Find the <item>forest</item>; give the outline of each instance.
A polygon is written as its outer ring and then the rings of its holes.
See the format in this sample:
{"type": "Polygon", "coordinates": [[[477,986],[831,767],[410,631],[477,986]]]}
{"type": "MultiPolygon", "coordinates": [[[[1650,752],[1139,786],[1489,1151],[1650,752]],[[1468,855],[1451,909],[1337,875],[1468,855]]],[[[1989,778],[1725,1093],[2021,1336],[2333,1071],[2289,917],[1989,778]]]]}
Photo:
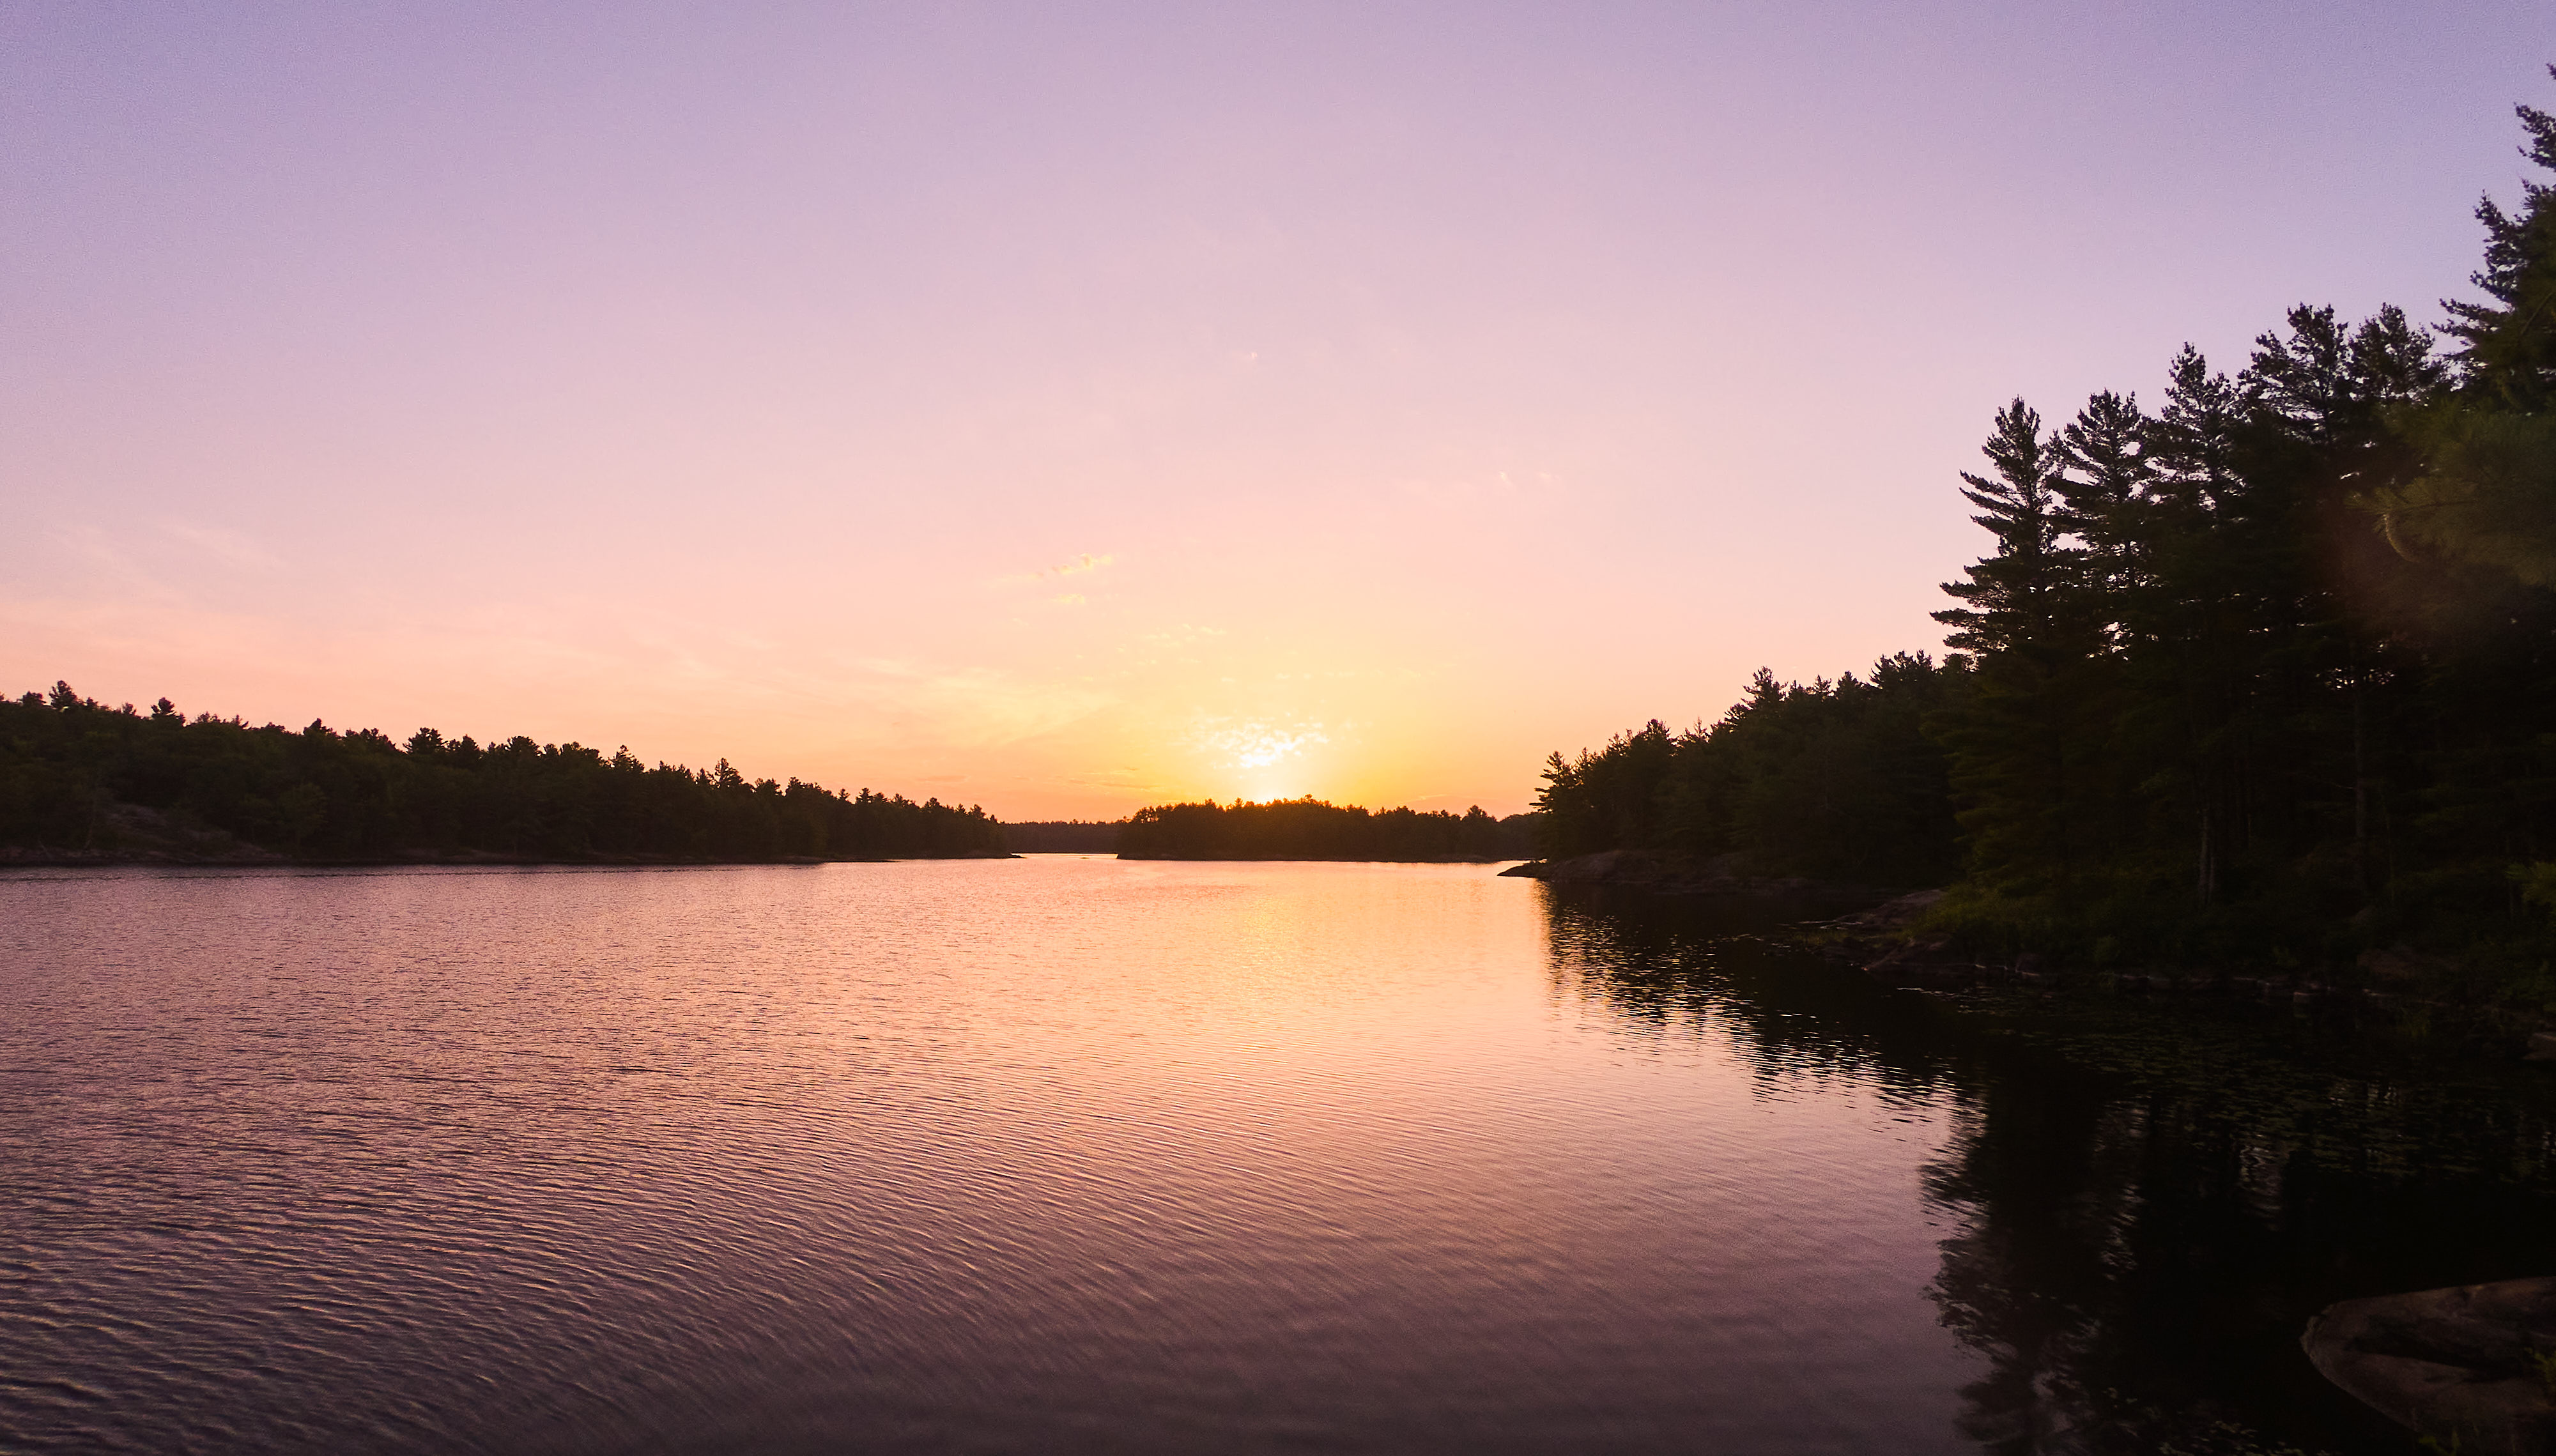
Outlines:
{"type": "Polygon", "coordinates": [[[1150,806],[1136,811],[1118,828],[1117,847],[1120,858],[1183,860],[1358,860],[1379,861],[1493,860],[1523,857],[1529,848],[1528,814],[1496,819],[1475,805],[1462,815],[1402,807],[1372,812],[1359,806],[1342,807],[1310,797],[1219,805],[1212,801],[1150,806]]]}
{"type": "Polygon", "coordinates": [[[337,732],[317,721],[299,731],[200,714],[190,720],[164,697],[147,710],[105,706],[62,684],[0,705],[0,854],[21,860],[153,853],[187,859],[243,859],[263,854],[300,860],[405,861],[483,856],[536,860],[735,861],[968,857],[1003,853],[1002,827],[980,809],[860,790],[850,794],[800,782],[748,781],[723,759],[710,769],[643,765],[624,748],[609,756],[578,744],[539,744],[523,736],[485,745],[423,728],[401,745],[377,730],[337,732]]]}
{"type": "MultiPolygon", "coordinates": [[[[1934,919],[1972,944],[2097,963],[2126,959],[2345,968],[2381,946],[2426,951],[2556,999],[2547,912],[2556,909],[2556,186],[2530,180],[2515,209],[2481,202],[2486,245],[2474,302],[2451,302],[2428,329],[2391,305],[2357,323],[2324,306],[2294,306],[2232,375],[2185,346],[2151,400],[2105,390],[2056,423],[2017,399],[1995,415],[1981,470],[1959,487],[1991,545],[1945,589],[1946,659],[1912,653],[1807,687],[1763,672],[1722,718],[1677,732],[1656,721],[1547,768],[1539,797],[1543,853],[1557,857],[1615,847],[1736,857],[1758,871],[1950,889],[1934,919]]],[[[2556,116],[2522,105],[2526,157],[2556,172],[2556,116]]]]}
{"type": "Polygon", "coordinates": [[[1117,851],[1119,832],[1124,820],[1047,820],[1043,821],[1005,821],[1004,829],[1007,846],[1015,853],[1075,853],[1114,855],[1117,851]]]}

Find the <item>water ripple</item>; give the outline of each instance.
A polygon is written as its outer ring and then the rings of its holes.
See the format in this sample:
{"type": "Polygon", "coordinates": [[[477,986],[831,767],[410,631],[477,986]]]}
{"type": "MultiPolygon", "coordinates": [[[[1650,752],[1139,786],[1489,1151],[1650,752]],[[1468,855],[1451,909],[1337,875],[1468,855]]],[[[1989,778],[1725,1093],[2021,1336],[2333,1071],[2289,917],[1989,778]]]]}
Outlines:
{"type": "Polygon", "coordinates": [[[1922,1297],[1936,1254],[1918,1183],[1948,1104],[1829,1062],[1817,1097],[1791,1098],[1705,1019],[1680,1031],[1555,1004],[1546,925],[1529,886],[1469,867],[1157,866],[1042,861],[697,872],[25,873],[0,876],[0,989],[19,1013],[0,1029],[0,1447],[40,1451],[447,1451],[1551,1449],[1959,1450],[1955,1391],[1974,1369],[1922,1297]]]}

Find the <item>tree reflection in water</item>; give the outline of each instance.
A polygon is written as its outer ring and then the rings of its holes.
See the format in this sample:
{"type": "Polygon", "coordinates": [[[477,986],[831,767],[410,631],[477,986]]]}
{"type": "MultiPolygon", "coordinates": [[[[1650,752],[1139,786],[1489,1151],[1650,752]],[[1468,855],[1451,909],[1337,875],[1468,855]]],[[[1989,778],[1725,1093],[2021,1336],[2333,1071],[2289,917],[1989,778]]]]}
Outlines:
{"type": "Polygon", "coordinates": [[[1957,1002],[1882,989],[1781,942],[1758,938],[1781,918],[1763,908],[1679,902],[1544,886],[1554,991],[1667,1031],[1715,1024],[1763,1078],[1851,1077],[1889,1094],[1953,1101],[1956,1129],[1926,1172],[1929,1209],[1954,1228],[1929,1294],[1946,1325],[1986,1360],[1988,1374],[1962,1392],[1964,1430],[1995,1453],[2265,1450],[2287,1445],[2345,1453],[2412,1451],[2403,1433],[2324,1384],[2295,1345],[2307,1317],[2337,1298],[2556,1272],[2556,1073],[2443,1035],[2223,1001],[1994,995],[1957,1002]]]}

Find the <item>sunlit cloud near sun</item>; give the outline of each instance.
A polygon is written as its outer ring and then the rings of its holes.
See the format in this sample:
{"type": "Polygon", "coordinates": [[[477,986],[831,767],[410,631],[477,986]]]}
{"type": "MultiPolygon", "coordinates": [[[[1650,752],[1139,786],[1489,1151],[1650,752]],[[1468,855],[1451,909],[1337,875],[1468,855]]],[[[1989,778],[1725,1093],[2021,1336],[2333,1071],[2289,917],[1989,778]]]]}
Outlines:
{"type": "Polygon", "coordinates": [[[1229,756],[1233,767],[1245,770],[1263,769],[1295,757],[1311,746],[1329,744],[1329,738],[1319,730],[1320,724],[1301,732],[1280,731],[1257,723],[1236,728],[1219,730],[1208,736],[1209,745],[1229,756]]]}

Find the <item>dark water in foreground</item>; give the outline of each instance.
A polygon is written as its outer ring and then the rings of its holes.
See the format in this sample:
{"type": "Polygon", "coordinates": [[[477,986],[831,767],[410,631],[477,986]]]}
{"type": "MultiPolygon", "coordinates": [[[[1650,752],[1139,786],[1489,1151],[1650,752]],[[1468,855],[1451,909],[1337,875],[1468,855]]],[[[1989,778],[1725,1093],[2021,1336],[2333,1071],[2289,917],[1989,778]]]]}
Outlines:
{"type": "Polygon", "coordinates": [[[0,881],[0,1449],[40,1451],[1408,1450],[2056,1451],[2150,1443],[2221,1416],[2335,1451],[2411,1449],[2317,1382],[2291,1343],[2306,1312],[2347,1294],[2556,1271],[2548,1081],[2536,1069],[2472,1067],[2420,1042],[2314,1034],[2283,1017],[2169,1022],[2139,1007],[1948,1009],[1860,988],[1687,910],[1572,901],[1478,868],[1039,861],[645,872],[41,873],[0,881]]]}

